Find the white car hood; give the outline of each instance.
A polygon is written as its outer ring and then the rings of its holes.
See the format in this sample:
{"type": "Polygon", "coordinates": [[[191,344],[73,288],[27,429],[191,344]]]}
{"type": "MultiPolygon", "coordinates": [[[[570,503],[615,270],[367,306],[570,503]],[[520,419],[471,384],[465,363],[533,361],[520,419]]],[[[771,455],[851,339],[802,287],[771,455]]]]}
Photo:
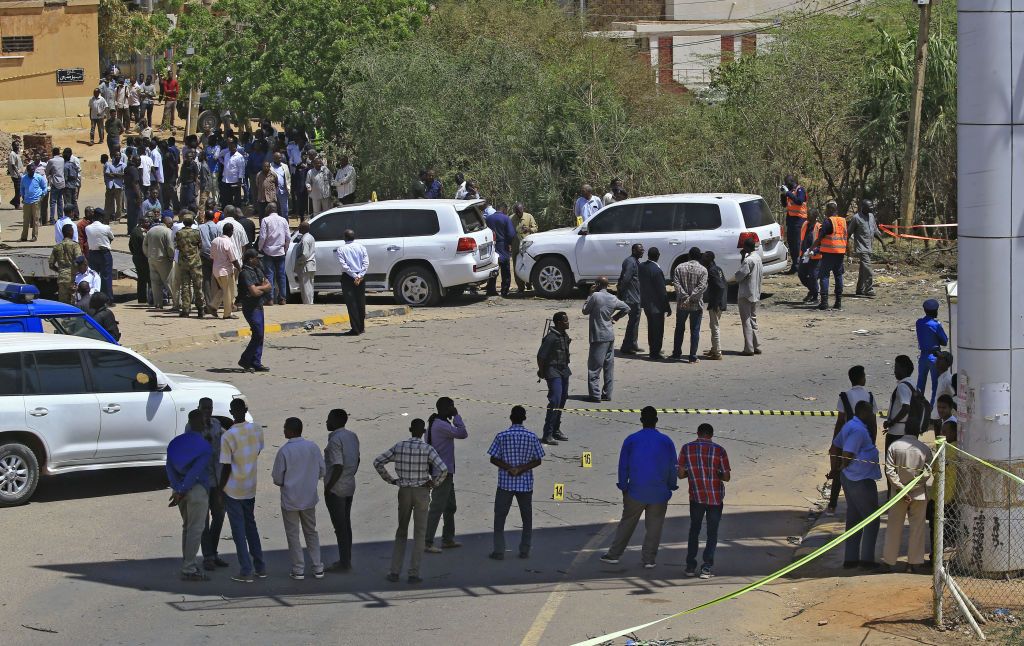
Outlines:
{"type": "Polygon", "coordinates": [[[531,234],[524,240],[541,241],[550,238],[563,237],[575,231],[575,227],[563,227],[542,232],[531,234]]]}
{"type": "Polygon", "coordinates": [[[176,374],[166,373],[165,375],[169,380],[173,386],[179,389],[193,391],[201,391],[218,390],[216,391],[228,390],[236,394],[240,394],[240,391],[232,385],[227,383],[195,378],[180,374],[176,374]]]}

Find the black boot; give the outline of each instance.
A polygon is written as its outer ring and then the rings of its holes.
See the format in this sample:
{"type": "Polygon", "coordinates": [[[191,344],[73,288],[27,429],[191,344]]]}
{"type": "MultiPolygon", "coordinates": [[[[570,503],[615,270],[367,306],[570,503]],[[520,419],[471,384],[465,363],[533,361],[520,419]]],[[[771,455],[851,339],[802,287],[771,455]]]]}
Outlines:
{"type": "Polygon", "coordinates": [[[822,295],[821,299],[817,308],[819,310],[824,311],[828,309],[827,295],[822,295]]]}
{"type": "Polygon", "coordinates": [[[833,309],[838,310],[842,310],[842,295],[840,294],[836,294],[833,309]]]}

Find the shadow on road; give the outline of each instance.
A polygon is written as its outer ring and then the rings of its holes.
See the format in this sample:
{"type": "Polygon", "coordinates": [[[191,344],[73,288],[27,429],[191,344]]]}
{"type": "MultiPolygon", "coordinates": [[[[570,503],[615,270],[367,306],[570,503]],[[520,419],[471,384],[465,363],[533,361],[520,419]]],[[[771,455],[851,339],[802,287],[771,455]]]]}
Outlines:
{"type": "MultiPolygon", "coordinates": [[[[420,585],[402,583],[390,583],[384,579],[390,560],[392,541],[358,542],[353,547],[355,569],[347,574],[330,573],[322,580],[292,581],[288,576],[290,565],[287,549],[265,543],[264,554],[270,577],[248,585],[229,580],[234,570],[233,542],[225,536],[222,556],[233,565],[212,573],[210,582],[182,582],[176,574],[181,560],[169,554],[166,558],[104,561],[47,565],[38,567],[67,574],[71,578],[130,589],[207,597],[169,601],[170,606],[181,611],[206,611],[353,603],[369,608],[386,608],[394,602],[465,597],[483,597],[513,594],[548,594],[560,583],[571,581],[574,590],[628,590],[630,595],[648,595],[707,583],[684,575],[688,517],[674,517],[666,521],[657,569],[642,570],[638,545],[644,535],[639,525],[620,565],[599,562],[612,537],[605,524],[590,524],[538,529],[533,532],[533,549],[530,559],[517,559],[518,526],[505,532],[508,548],[504,562],[487,559],[491,546],[491,533],[459,535],[465,546],[436,555],[423,554],[420,585]],[[587,542],[604,529],[607,536],[583,563],[570,572],[570,564],[587,542]]],[[[715,570],[718,583],[728,577],[750,578],[766,575],[788,562],[792,554],[785,537],[793,528],[795,510],[779,509],[726,513],[722,520],[715,570]]],[[[337,554],[330,525],[321,517],[319,529],[325,562],[333,561],[337,554]]],[[[558,510],[554,501],[537,500],[541,509],[558,510]]],[[[258,519],[259,524],[281,522],[277,517],[258,519]]],[[[178,525],[167,511],[166,525],[178,525]]],[[[408,542],[406,564],[413,544],[408,542]]],[[[609,516],[618,511],[608,505],[609,516]]],[[[514,508],[509,521],[518,518],[514,508]]]]}
{"type": "Polygon", "coordinates": [[[35,505],[43,503],[156,491],[168,488],[168,482],[164,467],[146,467],[140,468],[90,471],[66,474],[58,476],[42,478],[30,504],[35,505]]]}

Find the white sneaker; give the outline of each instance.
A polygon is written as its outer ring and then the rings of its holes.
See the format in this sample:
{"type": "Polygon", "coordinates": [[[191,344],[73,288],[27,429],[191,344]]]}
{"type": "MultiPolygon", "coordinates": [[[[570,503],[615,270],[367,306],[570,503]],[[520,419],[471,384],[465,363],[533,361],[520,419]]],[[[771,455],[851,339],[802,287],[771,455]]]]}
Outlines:
{"type": "Polygon", "coordinates": [[[656,565],[655,563],[644,563],[643,566],[644,569],[653,569],[657,566],[656,565]]]}
{"type": "Polygon", "coordinates": [[[618,564],[620,559],[615,558],[608,554],[603,555],[599,558],[603,562],[611,564],[618,564]]]}

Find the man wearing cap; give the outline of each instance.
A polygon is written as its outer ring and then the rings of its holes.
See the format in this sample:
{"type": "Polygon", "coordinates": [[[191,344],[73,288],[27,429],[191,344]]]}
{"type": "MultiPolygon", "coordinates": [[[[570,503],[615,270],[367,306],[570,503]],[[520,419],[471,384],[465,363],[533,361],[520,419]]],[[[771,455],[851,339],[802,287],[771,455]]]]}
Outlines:
{"type": "Polygon", "coordinates": [[[63,225],[63,237],[52,248],[48,264],[51,270],[57,273],[57,277],[59,300],[64,303],[73,304],[73,295],[77,283],[73,281],[75,274],[75,263],[80,255],[80,247],[72,237],[75,227],[69,222],[63,225]]]}
{"type": "Polygon", "coordinates": [[[74,286],[79,287],[83,282],[89,284],[89,295],[97,293],[101,290],[101,277],[96,271],[90,268],[86,257],[79,255],[75,260],[76,273],[74,277],[74,286]]]}
{"type": "Polygon", "coordinates": [[[932,389],[931,401],[934,401],[938,373],[935,366],[936,356],[941,350],[941,346],[948,345],[949,341],[941,323],[937,320],[939,305],[937,299],[927,299],[923,304],[925,315],[916,321],[916,331],[919,350],[917,390],[923,393],[927,380],[930,374],[932,389]]]}

